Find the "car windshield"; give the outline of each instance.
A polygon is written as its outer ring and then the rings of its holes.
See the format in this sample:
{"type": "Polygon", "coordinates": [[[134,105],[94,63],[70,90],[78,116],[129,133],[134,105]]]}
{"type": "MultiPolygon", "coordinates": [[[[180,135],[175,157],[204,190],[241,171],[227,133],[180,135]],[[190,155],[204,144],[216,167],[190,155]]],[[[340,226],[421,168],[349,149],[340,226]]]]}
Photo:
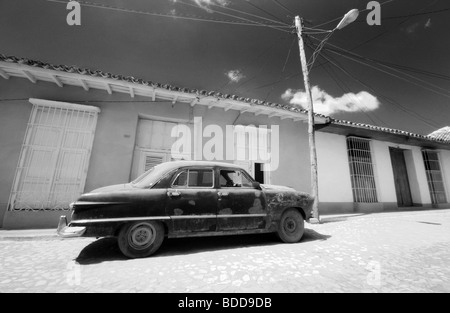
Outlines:
{"type": "Polygon", "coordinates": [[[133,181],[131,183],[134,187],[141,188],[149,188],[153,186],[155,184],[166,174],[171,170],[174,169],[166,163],[167,164],[161,164],[154,167],[149,170],[143,174],[133,181]]]}

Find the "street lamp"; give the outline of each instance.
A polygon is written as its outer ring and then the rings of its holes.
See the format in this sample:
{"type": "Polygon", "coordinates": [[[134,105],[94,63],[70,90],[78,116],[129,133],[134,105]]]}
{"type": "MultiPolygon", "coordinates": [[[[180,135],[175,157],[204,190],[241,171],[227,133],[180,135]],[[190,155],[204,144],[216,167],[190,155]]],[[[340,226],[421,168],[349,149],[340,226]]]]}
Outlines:
{"type": "MultiPolygon", "coordinates": [[[[313,217],[320,223],[320,215],[318,206],[319,202],[318,176],[317,153],[315,139],[315,127],[314,106],[310,84],[309,77],[309,72],[303,40],[303,27],[301,18],[296,15],[295,22],[299,43],[301,63],[304,79],[305,89],[309,103],[308,118],[308,128],[309,142],[311,166],[311,173],[312,193],[315,199],[313,206],[313,217]]],[[[352,23],[359,17],[359,10],[355,9],[347,13],[337,26],[331,33],[337,30],[340,30],[352,23]]],[[[326,38],[329,39],[330,35],[326,38]]]]}
{"type": "Polygon", "coordinates": [[[357,19],[359,15],[359,10],[357,9],[353,9],[346,14],[338,25],[337,24],[336,30],[340,30],[357,20],[357,19]]]}

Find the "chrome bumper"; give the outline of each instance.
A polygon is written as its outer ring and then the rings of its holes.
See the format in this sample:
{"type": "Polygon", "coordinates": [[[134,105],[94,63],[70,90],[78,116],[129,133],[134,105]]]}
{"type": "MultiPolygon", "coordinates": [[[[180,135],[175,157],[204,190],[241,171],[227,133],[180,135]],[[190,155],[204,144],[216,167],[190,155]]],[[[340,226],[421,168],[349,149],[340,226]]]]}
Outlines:
{"type": "Polygon", "coordinates": [[[86,231],[86,227],[74,227],[68,226],[67,220],[66,216],[61,216],[57,230],[57,234],[61,237],[64,238],[73,238],[82,237],[86,231]]]}

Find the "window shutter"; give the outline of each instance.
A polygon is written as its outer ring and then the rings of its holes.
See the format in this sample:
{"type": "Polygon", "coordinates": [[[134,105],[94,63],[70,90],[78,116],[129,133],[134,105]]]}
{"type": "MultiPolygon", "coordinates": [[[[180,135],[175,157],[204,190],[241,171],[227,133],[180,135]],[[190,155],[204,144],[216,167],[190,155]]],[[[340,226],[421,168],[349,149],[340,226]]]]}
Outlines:
{"type": "Polygon", "coordinates": [[[145,157],[145,171],[147,171],[156,166],[163,163],[164,162],[164,158],[165,157],[148,154],[145,157]]]}

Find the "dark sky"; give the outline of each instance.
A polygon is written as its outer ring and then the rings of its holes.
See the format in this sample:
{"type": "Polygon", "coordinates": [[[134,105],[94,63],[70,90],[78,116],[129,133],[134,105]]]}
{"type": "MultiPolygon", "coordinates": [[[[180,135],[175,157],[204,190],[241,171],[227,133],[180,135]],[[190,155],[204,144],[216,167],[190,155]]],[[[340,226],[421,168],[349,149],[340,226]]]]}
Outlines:
{"type": "MultiPolygon", "coordinates": [[[[68,12],[64,4],[40,0],[0,0],[0,53],[60,64],[74,65],[142,78],[156,82],[191,88],[216,91],[280,103],[290,100],[282,95],[290,89],[292,95],[304,87],[295,35],[271,28],[188,20],[83,6],[81,14],[82,26],[67,26],[66,19],[68,12]],[[227,74],[235,70],[237,82],[231,81],[227,74]]],[[[342,95],[349,93],[359,94],[358,101],[353,101],[353,112],[334,111],[333,117],[397,128],[424,134],[450,124],[450,35],[450,3],[444,0],[394,0],[382,5],[382,26],[369,26],[366,21],[368,11],[362,12],[357,22],[333,34],[329,43],[352,52],[361,57],[358,63],[325,49],[322,54],[334,63],[323,64],[325,60],[320,56],[311,74],[311,82],[321,94],[326,106],[331,102],[338,110],[349,99],[342,95]],[[402,80],[367,66],[367,61],[371,66],[404,78],[402,80]],[[368,58],[389,63],[389,67],[371,62],[368,58]],[[373,98],[378,98],[379,106],[372,107],[373,98]]],[[[295,14],[306,19],[306,26],[311,28],[342,16],[351,9],[366,9],[368,0],[196,0],[204,3],[202,8],[194,0],[93,0],[90,2],[131,10],[193,17],[201,20],[210,19],[248,23],[244,18],[265,23],[269,21],[240,13],[231,9],[283,22],[292,26],[295,14]],[[215,4],[225,3],[226,7],[209,6],[209,8],[229,15],[213,13],[206,6],[208,2],[215,4]]],[[[322,25],[321,29],[333,29],[340,20],[322,25]]],[[[324,38],[321,34],[314,35],[318,38],[324,38]]],[[[308,49],[307,56],[313,52],[308,49]]]]}

